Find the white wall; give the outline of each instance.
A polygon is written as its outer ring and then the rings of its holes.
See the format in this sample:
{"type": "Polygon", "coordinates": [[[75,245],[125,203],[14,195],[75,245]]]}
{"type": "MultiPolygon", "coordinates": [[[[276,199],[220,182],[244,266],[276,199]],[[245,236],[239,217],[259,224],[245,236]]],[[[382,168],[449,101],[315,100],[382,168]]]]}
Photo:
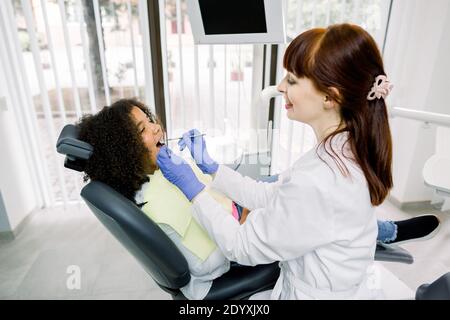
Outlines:
{"type": "MultiPolygon", "coordinates": [[[[450,73],[450,62],[445,58],[450,56],[450,13],[448,0],[435,0],[431,1],[415,0],[394,0],[384,59],[386,70],[395,87],[388,101],[389,106],[409,108],[413,109],[450,114],[450,109],[446,102],[445,95],[448,90],[448,77],[450,73]]],[[[401,203],[425,201],[431,199],[431,190],[423,185],[422,170],[425,161],[434,153],[435,143],[435,127],[425,128],[420,122],[397,118],[391,120],[391,127],[393,136],[394,150],[393,166],[394,170],[394,187],[390,195],[401,203]]]]}
{"type": "Polygon", "coordinates": [[[37,201],[33,184],[24,149],[28,146],[22,139],[18,128],[16,115],[9,95],[14,94],[7,89],[7,82],[10,77],[7,77],[3,63],[3,59],[0,59],[0,91],[0,192],[2,203],[0,203],[0,232],[11,231],[15,229],[18,225],[37,205],[37,201]]]}
{"type": "Polygon", "coordinates": [[[3,232],[10,231],[11,229],[8,218],[6,208],[4,204],[3,198],[0,189],[0,233],[3,232]]]}
{"type": "Polygon", "coordinates": [[[26,146],[20,138],[20,134],[16,125],[16,119],[10,103],[7,102],[7,110],[0,110],[0,148],[1,152],[0,163],[0,190],[6,211],[7,217],[2,217],[0,221],[3,221],[0,231],[7,231],[14,230],[21,221],[35,208],[37,204],[30,176],[29,169],[27,165],[23,148],[26,146]],[[4,222],[7,220],[9,225],[4,222]]]}
{"type": "Polygon", "coordinates": [[[450,5],[448,0],[447,3],[448,5],[446,18],[440,40],[439,47],[434,67],[431,85],[427,99],[428,110],[433,112],[450,114],[449,94],[450,78],[450,5]]]}

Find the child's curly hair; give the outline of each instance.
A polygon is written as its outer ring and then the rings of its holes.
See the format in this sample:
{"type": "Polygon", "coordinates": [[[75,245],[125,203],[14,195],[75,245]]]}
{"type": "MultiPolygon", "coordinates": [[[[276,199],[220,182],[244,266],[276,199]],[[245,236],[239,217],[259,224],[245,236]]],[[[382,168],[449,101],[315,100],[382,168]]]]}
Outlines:
{"type": "Polygon", "coordinates": [[[114,103],[109,107],[104,107],[101,111],[94,115],[84,115],[77,124],[80,131],[79,139],[92,145],[94,149],[91,158],[87,161],[85,169],[84,182],[96,180],[105,183],[135,203],[134,196],[144,183],[150,181],[144,169],[145,161],[149,161],[148,157],[149,151],[145,146],[137,127],[132,118],[131,111],[133,107],[138,107],[145,113],[151,122],[160,124],[159,120],[152,113],[146,105],[134,99],[122,99],[114,103]]]}

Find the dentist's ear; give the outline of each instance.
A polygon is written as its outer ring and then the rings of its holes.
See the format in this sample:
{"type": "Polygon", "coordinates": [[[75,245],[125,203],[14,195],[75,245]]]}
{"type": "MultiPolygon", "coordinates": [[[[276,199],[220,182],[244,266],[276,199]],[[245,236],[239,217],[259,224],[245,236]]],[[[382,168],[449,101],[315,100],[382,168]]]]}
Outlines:
{"type": "Polygon", "coordinates": [[[333,109],[339,107],[339,104],[337,100],[340,96],[340,93],[338,89],[333,87],[328,88],[331,92],[331,94],[326,94],[324,97],[323,105],[324,109],[328,110],[333,109]]]}

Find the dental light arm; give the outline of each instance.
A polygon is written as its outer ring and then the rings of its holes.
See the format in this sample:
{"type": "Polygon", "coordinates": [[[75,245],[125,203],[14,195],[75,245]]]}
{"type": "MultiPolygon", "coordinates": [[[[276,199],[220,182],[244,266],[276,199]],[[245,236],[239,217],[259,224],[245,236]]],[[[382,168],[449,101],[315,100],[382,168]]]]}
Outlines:
{"type": "Polygon", "coordinates": [[[270,102],[271,99],[277,97],[277,96],[281,96],[281,92],[278,91],[277,86],[269,86],[262,90],[261,95],[262,106],[267,106],[270,102]]]}

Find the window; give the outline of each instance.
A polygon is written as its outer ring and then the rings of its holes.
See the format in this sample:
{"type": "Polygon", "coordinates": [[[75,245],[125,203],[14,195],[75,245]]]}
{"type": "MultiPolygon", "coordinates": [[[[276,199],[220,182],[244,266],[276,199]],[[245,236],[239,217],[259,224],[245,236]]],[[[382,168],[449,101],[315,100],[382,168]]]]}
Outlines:
{"type": "Polygon", "coordinates": [[[253,75],[253,67],[254,45],[194,45],[190,22],[187,13],[185,1],[175,0],[165,0],[163,9],[164,15],[160,21],[165,21],[163,33],[165,37],[163,47],[167,58],[165,62],[167,75],[168,100],[166,99],[168,119],[168,137],[178,137],[187,130],[195,127],[207,134],[207,140],[211,140],[211,151],[220,162],[231,162],[241,153],[249,139],[249,130],[251,126],[251,110],[253,75]]]}
{"type": "Polygon", "coordinates": [[[68,123],[75,123],[83,114],[96,112],[104,106],[124,97],[136,97],[148,103],[153,97],[151,81],[146,74],[151,64],[148,47],[148,27],[143,26],[147,18],[146,0],[56,0],[28,1],[12,0],[18,38],[26,76],[28,80],[29,90],[28,94],[32,99],[31,107],[35,113],[36,128],[27,128],[35,135],[39,136],[45,153],[42,160],[47,168],[47,192],[52,196],[49,205],[71,201],[79,201],[79,193],[81,189],[81,174],[63,168],[63,157],[55,152],[55,141],[63,126],[68,123]],[[33,52],[31,44],[34,35],[39,45],[37,52],[33,52]]]}
{"type": "MultiPolygon", "coordinates": [[[[391,0],[287,0],[285,4],[286,30],[289,41],[304,31],[313,27],[325,27],[331,24],[347,22],[357,24],[366,29],[376,40],[380,49],[382,49],[387,25],[390,4],[391,0]]],[[[287,118],[285,109],[281,107],[282,101],[277,101],[278,106],[275,116],[276,129],[274,133],[271,173],[276,174],[286,169],[303,154],[315,146],[316,140],[312,128],[307,125],[292,121],[287,118]]],[[[279,70],[278,82],[285,76],[284,70],[279,70]]],[[[279,61],[278,66],[282,68],[282,54],[278,57],[279,61]]],[[[284,53],[284,48],[280,51],[284,53]]]]}

